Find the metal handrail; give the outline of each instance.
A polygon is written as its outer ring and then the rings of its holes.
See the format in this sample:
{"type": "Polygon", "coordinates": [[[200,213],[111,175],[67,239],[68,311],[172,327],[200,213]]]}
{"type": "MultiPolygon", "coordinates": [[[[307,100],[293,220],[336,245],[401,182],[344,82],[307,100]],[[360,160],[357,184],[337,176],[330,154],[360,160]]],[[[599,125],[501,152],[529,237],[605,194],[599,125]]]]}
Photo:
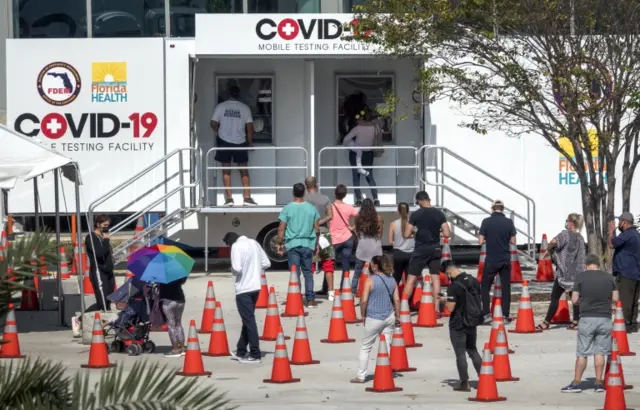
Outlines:
{"type": "Polygon", "coordinates": [[[309,177],[308,162],[309,155],[307,150],[303,147],[285,146],[281,147],[275,146],[258,146],[254,147],[214,147],[208,150],[205,156],[205,167],[206,171],[205,180],[205,204],[211,207],[210,195],[210,191],[219,191],[228,189],[232,190],[240,190],[244,189],[257,190],[267,190],[272,191],[286,189],[291,189],[291,186],[252,186],[246,187],[230,186],[232,187],[217,186],[217,171],[226,169],[231,170],[304,170],[304,178],[309,177]],[[236,165],[228,167],[210,165],[211,162],[217,163],[211,154],[218,151],[297,151],[303,153],[303,165],[280,166],[276,165],[272,166],[238,166],[236,165]],[[210,183],[209,171],[214,171],[213,186],[210,183]]]}
{"type": "Polygon", "coordinates": [[[95,200],[90,204],[86,213],[87,219],[89,224],[93,224],[93,216],[95,208],[122,191],[158,167],[167,163],[167,161],[177,154],[179,155],[179,186],[162,196],[151,204],[132,214],[110,229],[111,234],[118,232],[149,210],[166,200],[181,190],[181,208],[185,207],[184,189],[190,188],[191,189],[196,188],[200,183],[200,172],[196,172],[193,180],[188,184],[184,184],[184,161],[181,155],[183,151],[195,152],[196,154],[189,157],[195,158],[195,166],[196,170],[200,169],[201,156],[196,148],[191,147],[176,149],[133,176],[102,196],[95,200]]]}
{"type": "MultiPolygon", "coordinates": [[[[424,179],[420,180],[423,184],[432,186],[439,188],[443,191],[447,191],[485,213],[490,213],[485,208],[443,183],[445,176],[465,188],[491,202],[493,199],[457,179],[452,177],[445,172],[443,161],[437,161],[438,150],[443,158],[445,153],[506,188],[525,199],[527,208],[526,217],[511,211],[512,215],[516,216],[525,222],[527,227],[526,232],[516,228],[527,240],[527,246],[530,256],[535,257],[536,229],[535,223],[536,219],[536,207],[535,202],[532,198],[488,172],[445,147],[433,145],[424,145],[418,151],[419,158],[424,158],[429,151],[435,151],[435,156],[436,160],[434,166],[425,166],[424,179]],[[436,181],[429,181],[427,171],[436,172],[436,181]],[[438,175],[441,175],[441,181],[438,181],[438,175]]],[[[444,206],[444,193],[441,194],[442,202],[438,204],[444,206]]]]}
{"type": "MultiPolygon", "coordinates": [[[[391,165],[373,165],[366,168],[373,169],[395,169],[397,176],[398,170],[405,169],[415,169],[414,180],[414,185],[375,186],[378,189],[412,189],[419,190],[421,177],[420,176],[419,149],[414,146],[381,145],[383,146],[359,146],[358,149],[365,150],[371,150],[394,151],[395,164],[391,165]],[[413,165],[399,165],[397,152],[401,150],[409,150],[414,152],[415,161],[413,165]]],[[[322,156],[325,152],[332,151],[349,151],[353,147],[345,146],[329,146],[319,150],[317,158],[317,173],[316,177],[320,190],[334,188],[329,186],[325,187],[321,182],[323,170],[352,170],[357,168],[356,166],[346,165],[322,165],[322,156]]],[[[347,189],[358,189],[363,188],[360,186],[346,186],[347,189]]]]}

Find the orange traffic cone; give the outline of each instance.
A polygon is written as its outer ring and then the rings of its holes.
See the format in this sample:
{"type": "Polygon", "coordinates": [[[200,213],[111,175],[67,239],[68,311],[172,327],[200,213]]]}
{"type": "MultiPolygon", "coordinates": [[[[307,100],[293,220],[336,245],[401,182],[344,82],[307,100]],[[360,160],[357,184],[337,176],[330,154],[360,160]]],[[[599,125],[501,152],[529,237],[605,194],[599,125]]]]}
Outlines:
{"type": "MultiPolygon", "coordinates": [[[[302,297],[300,289],[300,284],[298,279],[298,275],[296,266],[292,266],[290,274],[285,310],[281,315],[283,317],[297,317],[300,310],[303,309],[303,304],[302,297]]],[[[309,314],[306,312],[305,316],[309,314]]]]}
{"type": "MultiPolygon", "coordinates": [[[[142,237],[142,233],[144,230],[144,215],[142,215],[138,217],[137,222],[134,233],[133,239],[136,240],[140,240],[142,237]]],[[[130,255],[143,247],[146,245],[138,242],[135,242],[134,244],[129,247],[129,255],[130,255]]]]}
{"type": "Polygon", "coordinates": [[[342,287],[340,294],[341,301],[342,307],[345,323],[349,324],[360,323],[363,321],[357,317],[354,300],[351,288],[351,281],[349,276],[349,272],[345,272],[342,287]]]}
{"type": "Polygon", "coordinates": [[[221,305],[220,301],[216,301],[216,306],[213,320],[213,324],[208,351],[202,354],[205,356],[218,357],[230,356],[228,341],[221,305]]]}
{"type": "Polygon", "coordinates": [[[496,307],[496,301],[499,300],[501,301],[502,297],[502,289],[501,280],[499,275],[496,275],[494,280],[493,293],[491,304],[491,314],[494,315],[495,305],[496,307]]]}
{"type": "Polygon", "coordinates": [[[558,307],[550,323],[557,324],[570,324],[571,322],[567,297],[567,292],[563,292],[560,298],[559,302],[558,307]]]}
{"type": "Polygon", "coordinates": [[[417,278],[416,283],[411,302],[410,306],[414,308],[414,309],[418,309],[420,304],[420,301],[422,297],[423,289],[423,279],[421,278],[417,278]]]}
{"type": "Polygon", "coordinates": [[[387,393],[388,392],[398,392],[404,389],[395,386],[393,378],[393,372],[391,367],[389,354],[385,336],[381,333],[374,376],[373,387],[364,389],[369,392],[387,393]]]}
{"type": "Polygon", "coordinates": [[[125,279],[131,278],[135,276],[131,271],[127,269],[125,273],[125,279]]]}
{"type": "MultiPolygon", "coordinates": [[[[281,324],[280,319],[274,287],[270,287],[269,296],[269,300],[265,322],[264,324],[263,335],[259,337],[260,340],[267,341],[276,341],[278,336],[279,329],[281,328],[281,324]]],[[[285,339],[287,340],[290,338],[286,335],[285,339]]]]}
{"type": "Polygon", "coordinates": [[[614,337],[612,340],[612,351],[610,356],[609,356],[605,372],[605,377],[604,382],[606,387],[610,371],[611,363],[616,362],[618,366],[620,377],[621,382],[624,390],[633,389],[634,385],[626,385],[621,360],[618,349],[617,342],[614,337]]]}
{"type": "Polygon", "coordinates": [[[553,267],[551,259],[545,258],[546,252],[547,254],[548,244],[547,235],[543,233],[540,249],[535,282],[553,282],[554,280],[553,267]]]}
{"type": "Polygon", "coordinates": [[[511,267],[511,283],[522,283],[523,279],[521,267],[519,260],[517,245],[512,243],[510,245],[511,267]]]}
{"type": "Polygon", "coordinates": [[[606,380],[605,389],[605,397],[604,410],[633,410],[627,408],[624,392],[624,388],[618,363],[612,361],[609,370],[606,380]]]}
{"type": "Polygon", "coordinates": [[[478,267],[476,279],[481,283],[482,281],[482,277],[486,259],[486,243],[483,243],[481,247],[478,267]]]}
{"type": "Polygon", "coordinates": [[[303,365],[320,364],[319,360],[313,360],[310,347],[306,324],[304,317],[304,312],[301,310],[297,320],[292,356],[290,364],[295,365],[303,365]]]}
{"type": "Polygon", "coordinates": [[[361,297],[364,288],[364,284],[369,277],[370,270],[369,272],[369,263],[365,263],[359,279],[357,290],[356,297],[361,297]]]}
{"type": "Polygon", "coordinates": [[[83,267],[82,265],[83,273],[83,279],[82,288],[84,295],[94,295],[95,293],[93,286],[90,279],[90,265],[88,259],[89,256],[84,251],[83,256],[83,267]]]}
{"type": "MultiPolygon", "coordinates": [[[[499,330],[501,326],[504,328],[504,318],[502,312],[501,301],[499,298],[496,303],[494,314],[492,318],[492,324],[489,341],[489,345],[492,352],[495,350],[497,343],[497,338],[499,330]]],[[[507,342],[507,346],[509,353],[514,353],[514,351],[508,348],[508,340],[507,342]]],[[[505,341],[506,339],[506,331],[505,333],[505,341]]]]}
{"type": "MultiPolygon", "coordinates": [[[[448,261],[452,261],[451,251],[449,243],[449,238],[444,238],[440,241],[442,242],[441,255],[441,264],[448,261]]],[[[441,286],[446,287],[450,285],[450,281],[448,277],[443,271],[439,273],[440,282],[441,286]]]]}
{"type": "Polygon", "coordinates": [[[105,342],[102,323],[101,322],[100,313],[95,313],[92,333],[92,337],[89,355],[89,362],[85,365],[81,365],[82,368],[87,368],[98,369],[116,367],[116,365],[109,362],[107,345],[105,342]]]}
{"type": "Polygon", "coordinates": [[[42,277],[47,277],[49,276],[49,272],[47,262],[46,264],[46,259],[44,256],[40,256],[39,261],[40,259],[39,271],[39,275],[42,277]]]}
{"type": "Polygon", "coordinates": [[[442,310],[442,316],[445,317],[450,317],[451,315],[451,313],[446,306],[446,303],[443,303],[442,310]]]}
{"type": "Polygon", "coordinates": [[[619,350],[620,356],[635,356],[636,353],[630,351],[627,335],[625,323],[622,311],[622,304],[619,300],[616,305],[613,327],[612,336],[616,339],[619,350]]]}
{"type": "Polygon", "coordinates": [[[21,354],[18,336],[17,325],[13,303],[8,305],[9,310],[6,317],[4,328],[4,332],[0,346],[0,359],[10,359],[23,358],[27,356],[21,354]]]}
{"type": "Polygon", "coordinates": [[[416,367],[409,367],[408,358],[404,341],[404,336],[401,327],[395,327],[394,330],[392,339],[390,355],[390,359],[391,367],[393,372],[411,372],[416,371],[416,367]]]}
{"type": "Polygon", "coordinates": [[[211,333],[213,328],[213,323],[215,314],[216,306],[215,294],[213,285],[213,281],[208,281],[204,305],[199,333],[211,333]]]}
{"type": "Polygon", "coordinates": [[[494,350],[494,354],[493,363],[496,381],[500,382],[517,381],[520,379],[512,376],[509,357],[509,350],[506,337],[506,331],[503,324],[500,324],[497,337],[496,346],[494,350]]]}
{"type": "Polygon", "coordinates": [[[6,258],[8,248],[7,243],[7,238],[6,233],[3,229],[0,234],[0,262],[5,260],[6,258]]]}
{"type": "Polygon", "coordinates": [[[415,348],[423,346],[423,344],[415,342],[413,327],[411,320],[409,305],[408,300],[408,295],[402,294],[401,306],[400,311],[400,320],[402,328],[404,339],[404,344],[406,348],[415,348]]]}
{"type": "Polygon", "coordinates": [[[212,372],[206,371],[204,370],[204,366],[198,338],[198,333],[196,329],[196,324],[195,320],[191,320],[190,323],[187,342],[187,348],[184,363],[183,370],[175,373],[176,375],[183,376],[211,376],[212,372]]]}
{"type": "Polygon", "coordinates": [[[355,339],[350,339],[348,336],[346,324],[344,318],[340,295],[336,294],[332,308],[332,315],[330,321],[329,333],[327,339],[322,339],[320,343],[351,343],[355,342],[355,339]]]}
{"type": "Polygon", "coordinates": [[[73,255],[71,267],[71,275],[78,275],[79,272],[81,272],[80,263],[81,265],[80,253],[80,249],[77,242],[74,237],[72,241],[73,245],[73,255]]]}
{"type": "Polygon", "coordinates": [[[470,397],[468,401],[487,402],[505,401],[507,398],[498,396],[496,378],[494,374],[492,353],[487,342],[484,347],[482,365],[479,378],[476,397],[470,397]]]}
{"type": "Polygon", "coordinates": [[[61,276],[61,279],[70,279],[69,265],[64,247],[61,246],[59,249],[59,256],[60,260],[59,260],[61,276]]]}
{"type": "Polygon", "coordinates": [[[256,304],[255,309],[266,309],[268,306],[269,293],[268,286],[266,278],[266,273],[262,271],[261,276],[261,287],[259,295],[256,304]]]}
{"type": "Polygon", "coordinates": [[[20,308],[15,310],[22,311],[32,311],[39,310],[39,304],[38,295],[37,291],[32,288],[22,289],[20,308]]]}
{"type": "Polygon", "coordinates": [[[511,330],[512,333],[538,333],[543,332],[535,327],[534,316],[528,288],[528,280],[523,282],[521,297],[519,303],[515,330],[511,330]]]}
{"type": "Polygon", "coordinates": [[[430,328],[435,327],[442,327],[442,324],[437,323],[436,318],[436,313],[433,294],[429,274],[424,276],[423,292],[420,305],[417,321],[413,326],[416,327],[426,327],[430,328]]]}
{"type": "Polygon", "coordinates": [[[406,281],[406,276],[405,272],[403,272],[401,278],[400,282],[398,285],[398,291],[399,293],[403,293],[405,281],[406,281]]]}
{"type": "Polygon", "coordinates": [[[265,383],[273,383],[280,384],[301,382],[299,378],[293,378],[292,375],[285,339],[281,326],[278,332],[272,370],[271,378],[262,380],[265,383]]]}

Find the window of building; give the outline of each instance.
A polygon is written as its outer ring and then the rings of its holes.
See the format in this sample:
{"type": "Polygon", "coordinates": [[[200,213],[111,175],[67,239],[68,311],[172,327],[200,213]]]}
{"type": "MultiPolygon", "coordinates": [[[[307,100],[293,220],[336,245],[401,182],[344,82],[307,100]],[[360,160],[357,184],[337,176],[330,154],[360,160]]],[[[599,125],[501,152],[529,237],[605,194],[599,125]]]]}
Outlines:
{"type": "Polygon", "coordinates": [[[164,16],[164,0],[92,0],[92,20],[93,18],[92,29],[93,37],[149,37],[164,36],[164,24],[158,24],[158,16],[164,16]]]}
{"type": "Polygon", "coordinates": [[[248,0],[248,13],[320,13],[321,11],[320,0],[248,0]]]}
{"type": "MultiPolygon", "coordinates": [[[[394,80],[393,76],[377,75],[370,75],[348,76],[346,75],[337,77],[337,105],[338,109],[337,116],[338,131],[340,136],[341,142],[345,135],[355,126],[356,121],[355,117],[365,106],[376,112],[376,109],[385,106],[389,95],[394,91],[394,80]]],[[[392,118],[375,115],[377,117],[375,121],[378,123],[382,131],[382,138],[383,142],[393,142],[393,123],[392,118]]]]}
{"type": "Polygon", "coordinates": [[[343,13],[351,13],[355,11],[354,8],[357,6],[365,4],[366,0],[342,0],[343,13]]]}
{"type": "Polygon", "coordinates": [[[273,95],[273,90],[274,78],[271,76],[216,76],[216,82],[217,104],[221,103],[229,99],[228,90],[233,86],[237,86],[240,90],[240,96],[239,100],[249,106],[252,114],[255,133],[253,140],[254,143],[272,143],[274,134],[273,95]]]}
{"type": "MultiPolygon", "coordinates": [[[[171,13],[171,37],[195,37],[195,14],[210,13],[243,13],[243,0],[169,0],[171,13]]],[[[164,12],[162,16],[158,16],[158,23],[164,27],[164,12]]]]}
{"type": "Polygon", "coordinates": [[[83,22],[86,16],[86,0],[10,0],[13,4],[14,38],[71,38],[86,37],[86,31],[83,27],[83,22]]]}

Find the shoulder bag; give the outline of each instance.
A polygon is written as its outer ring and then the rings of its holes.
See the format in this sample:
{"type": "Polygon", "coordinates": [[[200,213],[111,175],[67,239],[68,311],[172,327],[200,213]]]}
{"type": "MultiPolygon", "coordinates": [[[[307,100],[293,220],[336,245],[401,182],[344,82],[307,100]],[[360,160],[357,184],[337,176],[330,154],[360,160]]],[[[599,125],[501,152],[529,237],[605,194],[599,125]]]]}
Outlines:
{"type": "MultiPolygon", "coordinates": [[[[375,130],[374,145],[377,147],[381,147],[382,145],[382,131],[379,125],[378,124],[374,124],[375,130]]],[[[380,148],[378,148],[374,150],[373,149],[373,153],[374,157],[380,157],[384,154],[384,150],[380,148]]]]}
{"type": "Polygon", "coordinates": [[[355,232],[350,228],[350,224],[345,219],[334,202],[332,205],[335,210],[338,214],[340,218],[349,230],[351,232],[354,243],[353,249],[354,247],[354,250],[357,246],[358,242],[358,238],[356,232],[355,232]]]}

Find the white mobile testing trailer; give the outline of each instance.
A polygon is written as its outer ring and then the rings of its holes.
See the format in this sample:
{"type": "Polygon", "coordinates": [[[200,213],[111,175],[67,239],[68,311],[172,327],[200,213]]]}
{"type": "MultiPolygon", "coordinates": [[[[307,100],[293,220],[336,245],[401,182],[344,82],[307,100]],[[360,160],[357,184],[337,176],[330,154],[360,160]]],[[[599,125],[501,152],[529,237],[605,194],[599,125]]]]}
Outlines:
{"type": "MultiPolygon", "coordinates": [[[[96,212],[132,212],[131,217],[112,228],[115,233],[143,213],[162,212],[162,218],[145,228],[144,234],[121,245],[114,251],[118,260],[124,260],[132,241],[148,242],[159,235],[193,248],[220,248],[224,233],[233,230],[258,240],[274,262],[283,262],[272,247],[279,211],[291,198],[291,185],[315,174],[328,197],[339,182],[354,190],[346,148],[340,145],[340,127],[346,100],[362,96],[370,107],[385,103],[385,94],[394,93],[399,100],[394,117],[383,120],[384,154],[375,160],[374,169],[385,226],[393,219],[398,201],[412,203],[416,190],[427,189],[435,206],[442,207],[454,229],[453,251],[476,244],[479,223],[488,215],[492,199],[502,199],[515,222],[523,255],[532,255],[543,233],[553,236],[562,229],[567,213],[581,211],[580,192],[575,173],[566,167],[566,160],[537,136],[512,139],[499,132],[481,136],[460,127],[461,115],[446,100],[424,107],[417,89],[416,70],[422,63],[420,59],[397,59],[382,55],[365,45],[344,40],[345,28],[353,27],[351,14],[256,15],[252,14],[197,14],[195,39],[112,39],[8,40],[7,53],[8,66],[7,70],[8,124],[18,131],[43,140],[80,163],[84,170],[82,208],[90,219],[96,212]],[[236,207],[224,208],[221,166],[213,160],[217,149],[209,122],[214,109],[232,84],[241,88],[241,100],[251,106],[256,130],[255,147],[249,154],[252,195],[260,206],[243,208],[240,175],[234,169],[232,183],[236,207]]],[[[10,195],[9,207],[11,214],[33,214],[31,185],[21,184],[10,195]]],[[[41,194],[51,188],[51,181],[40,182],[41,194]]],[[[66,189],[66,201],[73,203],[73,191],[66,189]]],[[[40,212],[51,212],[49,204],[43,203],[40,212]]],[[[362,177],[364,196],[371,197],[362,177]]]]}

